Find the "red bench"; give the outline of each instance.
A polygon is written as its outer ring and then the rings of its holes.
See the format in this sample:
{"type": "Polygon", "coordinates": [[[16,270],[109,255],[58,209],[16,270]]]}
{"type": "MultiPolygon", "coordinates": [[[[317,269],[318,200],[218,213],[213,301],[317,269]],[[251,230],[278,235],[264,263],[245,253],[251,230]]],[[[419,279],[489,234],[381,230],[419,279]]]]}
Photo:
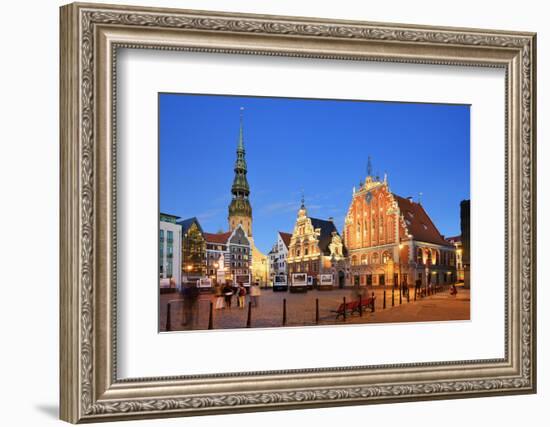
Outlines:
{"type": "Polygon", "coordinates": [[[355,313],[360,313],[360,310],[369,309],[374,313],[374,305],[376,297],[372,298],[368,297],[370,298],[361,299],[361,305],[358,299],[350,302],[346,302],[346,304],[342,303],[338,306],[337,310],[331,310],[331,312],[336,313],[336,320],[341,316],[347,315],[351,315],[355,313]]]}

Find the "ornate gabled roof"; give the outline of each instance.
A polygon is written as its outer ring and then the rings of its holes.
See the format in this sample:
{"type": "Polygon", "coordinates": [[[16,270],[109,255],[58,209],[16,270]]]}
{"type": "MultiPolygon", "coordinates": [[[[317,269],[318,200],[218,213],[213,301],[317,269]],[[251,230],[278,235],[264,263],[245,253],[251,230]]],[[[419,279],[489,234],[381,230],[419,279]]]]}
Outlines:
{"type": "Polygon", "coordinates": [[[401,214],[407,227],[408,233],[412,235],[414,240],[441,245],[450,246],[452,245],[442,236],[421,204],[413,201],[410,199],[404,198],[392,193],[392,194],[398,205],[401,214]]]}
{"type": "Polygon", "coordinates": [[[192,217],[190,218],[178,221],[177,222],[182,228],[182,233],[185,234],[194,222],[196,224],[201,233],[203,233],[202,227],[201,226],[197,218],[196,217],[192,217]]]}
{"type": "Polygon", "coordinates": [[[228,240],[232,233],[231,231],[227,231],[229,232],[219,233],[203,233],[204,238],[207,243],[226,244],[228,243],[228,240]]]}
{"type": "Polygon", "coordinates": [[[335,225],[332,221],[315,218],[309,218],[314,229],[320,229],[319,242],[319,248],[321,252],[325,255],[330,255],[329,245],[332,239],[332,233],[334,232],[337,234],[339,234],[335,225]]]}
{"type": "Polygon", "coordinates": [[[292,236],[292,233],[288,233],[279,231],[279,234],[280,236],[287,248],[289,247],[292,236]]]}

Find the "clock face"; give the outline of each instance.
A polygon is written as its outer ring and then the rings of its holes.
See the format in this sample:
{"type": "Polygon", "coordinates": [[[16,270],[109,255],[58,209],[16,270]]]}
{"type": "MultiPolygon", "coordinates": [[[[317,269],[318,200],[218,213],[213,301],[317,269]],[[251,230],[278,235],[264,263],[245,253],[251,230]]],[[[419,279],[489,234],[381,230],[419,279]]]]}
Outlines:
{"type": "Polygon", "coordinates": [[[371,201],[373,197],[371,192],[369,192],[371,191],[367,192],[366,197],[365,195],[366,202],[370,204],[371,201]]]}

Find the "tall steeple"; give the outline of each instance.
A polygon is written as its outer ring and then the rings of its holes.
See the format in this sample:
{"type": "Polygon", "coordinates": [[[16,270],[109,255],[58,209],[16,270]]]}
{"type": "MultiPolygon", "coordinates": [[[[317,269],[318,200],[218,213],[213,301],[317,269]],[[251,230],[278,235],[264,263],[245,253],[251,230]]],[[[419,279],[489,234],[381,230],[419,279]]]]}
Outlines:
{"type": "Polygon", "coordinates": [[[230,230],[234,230],[240,223],[248,236],[252,236],[252,209],[249,200],[250,189],[247,180],[247,167],[245,157],[243,122],[243,115],[244,107],[240,108],[240,124],[239,135],[236,153],[236,160],[234,168],[235,175],[231,189],[232,199],[229,208],[228,218],[230,230]]]}
{"type": "Polygon", "coordinates": [[[307,210],[305,206],[305,199],[304,190],[302,190],[301,197],[301,204],[300,208],[298,212],[298,217],[303,217],[307,216],[307,210]]]}

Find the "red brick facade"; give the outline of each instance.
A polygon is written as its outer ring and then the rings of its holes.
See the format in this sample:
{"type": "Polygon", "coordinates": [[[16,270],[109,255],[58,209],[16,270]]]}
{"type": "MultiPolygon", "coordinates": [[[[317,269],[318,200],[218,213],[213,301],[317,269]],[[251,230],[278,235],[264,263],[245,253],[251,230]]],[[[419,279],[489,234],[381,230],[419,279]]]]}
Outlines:
{"type": "Polygon", "coordinates": [[[381,181],[369,176],[359,189],[355,189],[346,217],[344,228],[344,243],[349,253],[348,261],[349,267],[347,278],[348,283],[362,285],[381,285],[414,284],[419,278],[423,284],[449,283],[456,280],[455,248],[447,242],[439,232],[420,203],[396,195],[391,192],[386,179],[381,181]]]}

